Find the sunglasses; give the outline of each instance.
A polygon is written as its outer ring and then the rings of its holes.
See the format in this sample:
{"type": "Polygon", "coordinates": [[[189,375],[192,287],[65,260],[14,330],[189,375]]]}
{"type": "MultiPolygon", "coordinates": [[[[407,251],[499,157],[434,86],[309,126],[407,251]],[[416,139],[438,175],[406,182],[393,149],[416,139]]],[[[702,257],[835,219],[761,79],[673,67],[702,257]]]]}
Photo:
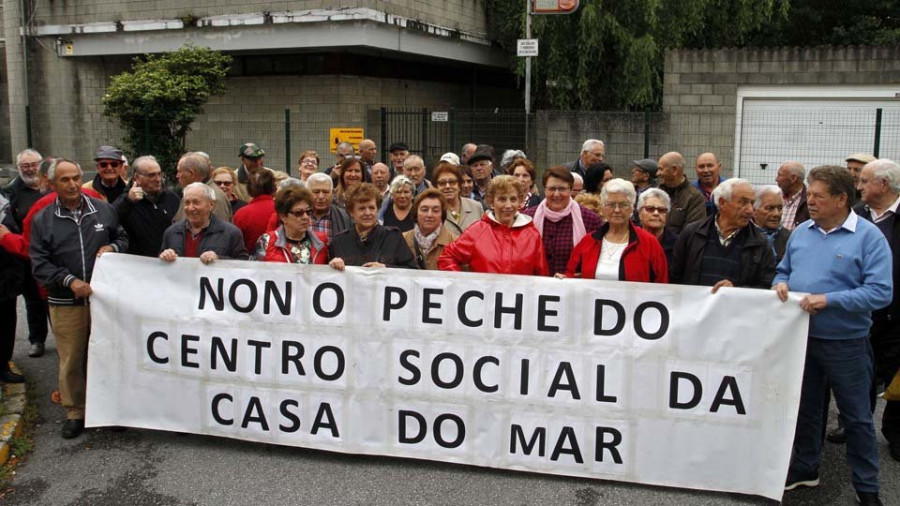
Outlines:
{"type": "Polygon", "coordinates": [[[119,161],[101,161],[99,162],[98,163],[98,167],[101,168],[105,168],[109,167],[113,168],[117,168],[121,166],[121,162],[119,161]]]}
{"type": "Polygon", "coordinates": [[[310,217],[313,213],[313,209],[310,208],[303,210],[290,211],[287,213],[297,218],[301,218],[305,216],[310,217]]]}
{"type": "Polygon", "coordinates": [[[666,214],[669,210],[665,207],[643,206],[642,210],[647,212],[651,214],[666,214]]]}
{"type": "Polygon", "coordinates": [[[218,186],[233,186],[233,182],[231,181],[214,181],[214,183],[218,186]]]}

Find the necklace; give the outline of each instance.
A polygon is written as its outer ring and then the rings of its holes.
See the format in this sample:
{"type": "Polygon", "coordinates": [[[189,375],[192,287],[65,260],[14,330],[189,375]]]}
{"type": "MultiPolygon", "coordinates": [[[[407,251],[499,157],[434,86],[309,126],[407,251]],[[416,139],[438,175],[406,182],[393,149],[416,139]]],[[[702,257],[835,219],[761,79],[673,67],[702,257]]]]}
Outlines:
{"type": "Polygon", "coordinates": [[[609,242],[619,244],[626,242],[629,236],[629,232],[627,229],[622,236],[618,238],[613,238],[610,232],[603,236],[609,242]]]}

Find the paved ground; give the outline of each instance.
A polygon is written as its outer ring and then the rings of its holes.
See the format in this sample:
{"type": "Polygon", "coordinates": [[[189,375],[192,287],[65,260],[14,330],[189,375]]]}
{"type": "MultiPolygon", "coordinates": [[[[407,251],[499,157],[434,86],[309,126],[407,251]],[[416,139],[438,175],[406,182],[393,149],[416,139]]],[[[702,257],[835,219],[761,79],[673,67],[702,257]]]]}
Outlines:
{"type": "MultiPolygon", "coordinates": [[[[118,433],[103,429],[90,430],[76,440],[61,440],[59,433],[64,416],[61,408],[49,402],[49,394],[55,386],[57,362],[52,337],[48,342],[48,354],[38,359],[28,358],[24,312],[20,303],[19,335],[14,360],[37,388],[41,422],[35,433],[36,449],[26,463],[20,466],[9,493],[0,502],[5,505],[75,506],[174,505],[393,505],[569,505],[573,506],[658,504],[677,505],[753,505],[774,503],[757,497],[698,492],[579,479],[553,477],[448,464],[378,457],[360,457],[198,436],[131,429],[118,433]]],[[[785,495],[785,505],[855,505],[848,469],[843,458],[843,447],[829,444],[824,455],[822,486],[814,490],[795,491],[785,495]]],[[[881,438],[883,499],[886,505],[900,505],[900,463],[889,459],[886,442],[881,438]]]]}

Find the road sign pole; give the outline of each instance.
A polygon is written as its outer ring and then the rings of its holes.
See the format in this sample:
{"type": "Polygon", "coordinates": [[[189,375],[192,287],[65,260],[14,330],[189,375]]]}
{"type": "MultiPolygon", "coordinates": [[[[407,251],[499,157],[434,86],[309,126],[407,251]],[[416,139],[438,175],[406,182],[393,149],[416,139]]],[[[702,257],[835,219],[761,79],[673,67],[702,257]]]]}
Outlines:
{"type": "MultiPolygon", "coordinates": [[[[531,57],[527,56],[525,59],[525,72],[526,76],[525,91],[525,138],[524,147],[528,153],[531,147],[528,145],[529,135],[529,120],[531,104],[531,57]]],[[[526,39],[532,39],[531,20],[531,4],[532,0],[526,0],[526,39]]]]}

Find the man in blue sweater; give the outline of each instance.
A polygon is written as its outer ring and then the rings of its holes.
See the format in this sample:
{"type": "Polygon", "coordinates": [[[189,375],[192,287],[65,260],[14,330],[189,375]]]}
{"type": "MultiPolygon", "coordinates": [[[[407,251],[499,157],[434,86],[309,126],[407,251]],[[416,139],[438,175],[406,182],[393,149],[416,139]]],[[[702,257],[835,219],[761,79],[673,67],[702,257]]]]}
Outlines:
{"type": "Polygon", "coordinates": [[[820,166],[809,173],[808,204],[811,220],[798,225],[789,239],[784,258],[778,266],[773,287],[782,301],[786,301],[790,290],[809,293],[800,300],[800,307],[811,314],[805,365],[793,454],[785,489],[791,490],[800,486],[818,486],[823,417],[822,408],[827,384],[833,389],[847,437],[847,459],[852,472],[852,481],[861,505],[880,505],[878,476],[879,470],[877,443],[868,394],[874,375],[872,350],[867,336],[872,323],[871,312],[890,304],[892,297],[892,261],[889,245],[877,226],[858,217],[851,209],[855,193],[853,177],[839,166],[820,166]]]}

